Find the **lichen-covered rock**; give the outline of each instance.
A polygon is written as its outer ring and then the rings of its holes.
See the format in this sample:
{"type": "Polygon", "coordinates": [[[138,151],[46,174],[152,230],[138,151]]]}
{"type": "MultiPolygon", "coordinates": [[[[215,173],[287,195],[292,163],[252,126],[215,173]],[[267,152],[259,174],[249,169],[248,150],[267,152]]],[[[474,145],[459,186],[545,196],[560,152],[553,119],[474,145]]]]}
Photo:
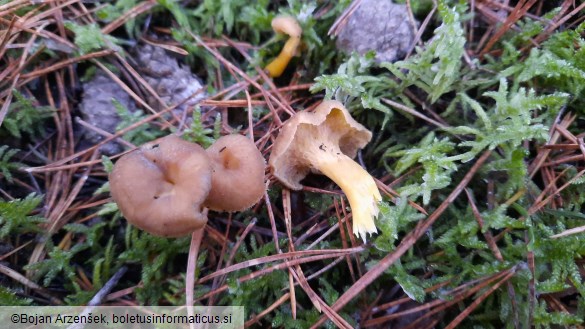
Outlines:
{"type": "Polygon", "coordinates": [[[348,53],[355,52],[362,54],[372,50],[376,52],[376,62],[392,62],[403,59],[409,49],[413,43],[416,31],[409,21],[407,5],[395,4],[389,0],[363,0],[355,11],[350,16],[347,23],[343,27],[340,32],[336,43],[338,48],[348,53]]]}
{"type": "MultiPolygon", "coordinates": [[[[97,73],[92,79],[83,84],[83,98],[79,108],[83,120],[95,127],[113,134],[120,121],[120,119],[114,106],[114,100],[118,101],[120,104],[132,112],[136,110],[135,103],[127,93],[114,81],[102,73],[97,73]]],[[[104,136],[88,128],[83,128],[84,141],[92,144],[96,144],[106,138],[104,136]]],[[[118,153],[122,151],[122,146],[115,142],[110,142],[100,147],[100,151],[106,155],[110,155],[118,153]]]]}
{"type": "MultiPolygon", "coordinates": [[[[174,112],[180,117],[187,108],[193,106],[205,96],[204,91],[193,96],[203,85],[187,66],[180,65],[176,59],[170,55],[162,48],[146,44],[138,47],[133,53],[136,70],[157,93],[160,98],[168,106],[183,102],[187,98],[192,97],[176,108],[174,112]]],[[[120,119],[114,106],[113,98],[133,113],[136,109],[136,105],[129,95],[115,82],[102,73],[98,73],[89,81],[83,85],[83,98],[79,108],[83,119],[93,126],[109,133],[114,133],[119,123],[120,119]]],[[[84,137],[83,144],[89,143],[94,144],[98,143],[105,138],[91,129],[83,128],[84,137]]],[[[100,151],[107,155],[117,154],[123,150],[122,146],[115,142],[111,142],[101,146],[100,151]]],[[[147,103],[156,110],[160,111],[164,108],[156,98],[145,91],[147,103]]]]}
{"type": "MultiPolygon", "coordinates": [[[[203,85],[196,75],[193,74],[188,67],[178,63],[177,59],[171,56],[162,48],[146,44],[139,47],[135,54],[135,59],[138,65],[137,69],[140,74],[157,93],[160,98],[168,105],[180,103],[190,97],[200,89],[203,85]]],[[[205,96],[205,92],[201,92],[191,98],[177,108],[177,112],[182,114],[185,109],[196,104],[205,96]]],[[[160,103],[153,97],[149,97],[147,100],[150,106],[158,110],[162,109],[160,103]]]]}

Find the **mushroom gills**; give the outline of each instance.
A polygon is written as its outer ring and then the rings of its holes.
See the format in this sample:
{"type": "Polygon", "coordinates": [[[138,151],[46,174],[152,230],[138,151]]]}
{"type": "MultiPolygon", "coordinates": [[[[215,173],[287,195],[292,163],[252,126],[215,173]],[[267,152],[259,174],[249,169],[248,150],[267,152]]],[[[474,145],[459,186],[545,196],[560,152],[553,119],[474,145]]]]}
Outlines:
{"type": "Polygon", "coordinates": [[[374,220],[379,213],[378,204],[382,199],[374,179],[368,172],[352,159],[371,139],[372,135],[370,131],[353,119],[347,110],[339,101],[324,101],[312,112],[303,111],[296,114],[283,125],[279,135],[273,145],[271,157],[269,162],[273,175],[289,188],[297,190],[303,189],[300,181],[310,172],[325,175],[334,181],[343,191],[347,197],[352,210],[353,222],[353,233],[365,241],[368,233],[372,234],[377,232],[374,220]]]}

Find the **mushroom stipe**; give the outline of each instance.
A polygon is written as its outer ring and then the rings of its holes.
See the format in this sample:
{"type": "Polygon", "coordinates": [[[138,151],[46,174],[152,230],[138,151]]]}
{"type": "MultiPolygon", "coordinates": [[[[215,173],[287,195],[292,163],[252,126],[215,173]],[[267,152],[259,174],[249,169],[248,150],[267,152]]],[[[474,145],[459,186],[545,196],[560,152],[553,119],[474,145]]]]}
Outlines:
{"type": "Polygon", "coordinates": [[[327,176],[339,185],[348,198],[352,210],[354,234],[366,241],[367,234],[378,233],[373,219],[378,215],[379,210],[377,205],[382,199],[374,180],[359,164],[352,160],[357,154],[357,150],[363,148],[371,139],[372,135],[370,131],[353,119],[349,113],[341,103],[336,101],[324,101],[312,112],[299,112],[285,122],[274,144],[269,161],[269,165],[274,176],[286,186],[294,190],[299,190],[303,187],[299,182],[310,172],[327,176]]]}
{"type": "Polygon", "coordinates": [[[270,77],[277,77],[281,76],[293,56],[295,56],[298,48],[301,42],[301,38],[302,29],[296,20],[290,16],[282,15],[274,18],[271,23],[273,30],[277,33],[284,33],[290,37],[277,57],[268,64],[265,69],[270,77]]]}

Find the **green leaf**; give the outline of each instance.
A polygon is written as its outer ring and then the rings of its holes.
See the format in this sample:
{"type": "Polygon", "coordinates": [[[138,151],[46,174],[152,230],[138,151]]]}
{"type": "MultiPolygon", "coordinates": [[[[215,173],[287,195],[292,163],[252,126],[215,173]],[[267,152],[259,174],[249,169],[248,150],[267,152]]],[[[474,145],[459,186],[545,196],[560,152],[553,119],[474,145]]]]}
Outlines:
{"type": "MultiPolygon", "coordinates": [[[[457,89],[462,80],[462,59],[465,49],[465,41],[464,31],[462,27],[460,15],[455,8],[449,8],[444,1],[439,1],[439,12],[444,22],[435,31],[435,35],[424,49],[417,48],[417,54],[405,60],[390,64],[383,64],[386,68],[402,81],[401,89],[414,85],[424,90],[430,97],[431,103],[435,103],[443,94],[457,89]]],[[[468,80],[466,85],[472,85],[468,80]]]]}
{"type": "Polygon", "coordinates": [[[316,83],[311,86],[310,91],[314,93],[324,90],[326,99],[335,99],[343,103],[350,102],[352,99],[360,97],[366,92],[365,86],[367,83],[378,82],[381,80],[371,75],[367,75],[367,69],[372,66],[373,61],[370,55],[362,56],[353,54],[346,63],[340,65],[336,74],[328,75],[322,75],[314,79],[316,83]]]}
{"type": "Polygon", "coordinates": [[[60,273],[71,282],[75,279],[75,269],[72,260],[75,255],[88,247],[86,244],[77,244],[68,250],[64,250],[58,247],[53,247],[53,249],[48,252],[48,258],[40,262],[27,265],[23,269],[28,270],[36,271],[36,275],[44,277],[43,285],[48,286],[60,273]]]}
{"type": "Polygon", "coordinates": [[[80,54],[86,54],[95,51],[104,49],[110,49],[118,51],[122,50],[117,44],[117,39],[109,35],[103,34],[99,26],[95,24],[80,25],[71,21],[63,23],[65,27],[75,33],[74,43],[79,47],[80,54]]]}
{"type": "Polygon", "coordinates": [[[191,29],[188,18],[182,5],[179,1],[175,0],[158,0],[158,3],[171,12],[179,26],[182,28],[190,30],[191,29]]]}
{"type": "MultiPolygon", "coordinates": [[[[123,135],[124,140],[136,145],[141,145],[162,136],[163,132],[159,129],[155,129],[148,124],[143,124],[128,132],[123,135]]],[[[123,105],[115,99],[111,99],[117,113],[121,120],[116,127],[116,130],[121,130],[131,126],[143,120],[146,116],[142,110],[138,110],[131,112],[123,105]]]]}
{"type": "Polygon", "coordinates": [[[13,162],[9,160],[20,151],[16,149],[11,149],[6,145],[2,145],[0,148],[0,172],[5,180],[6,179],[9,183],[13,183],[11,171],[14,171],[20,168],[22,164],[15,161],[13,162]]]}
{"type": "Polygon", "coordinates": [[[52,113],[54,110],[49,107],[35,106],[36,101],[35,99],[26,97],[14,88],[12,92],[15,99],[10,106],[7,114],[0,128],[0,133],[5,128],[9,134],[19,139],[22,138],[22,132],[32,136],[36,134],[45,135],[44,120],[51,117],[52,113]]]}
{"type": "Polygon", "coordinates": [[[426,294],[419,279],[415,276],[408,274],[403,267],[401,263],[396,263],[389,271],[392,273],[394,278],[401,287],[406,295],[413,300],[420,303],[424,302],[426,294]]]}
{"type": "Polygon", "coordinates": [[[563,93],[554,93],[549,95],[537,96],[534,90],[526,91],[523,87],[516,90],[509,90],[507,81],[501,78],[499,90],[486,92],[483,94],[495,100],[495,106],[487,112],[478,102],[472,100],[461,92],[459,95],[464,105],[470,105],[481,120],[482,126],[471,129],[464,127],[458,127],[454,129],[449,128],[445,129],[452,133],[468,132],[475,135],[475,140],[461,142],[459,146],[472,148],[460,156],[463,162],[469,161],[486,148],[491,149],[502,146],[510,151],[517,148],[524,140],[545,140],[548,136],[548,127],[542,123],[546,120],[552,120],[562,105],[566,103],[568,95],[563,93]],[[544,108],[549,109],[538,117],[535,112],[544,108]]]}
{"type": "Polygon", "coordinates": [[[17,294],[4,286],[0,286],[0,305],[11,306],[29,306],[32,304],[33,300],[29,298],[21,298],[16,295],[17,294]]]}
{"type": "Polygon", "coordinates": [[[423,195],[423,204],[429,204],[431,193],[434,190],[443,188],[449,185],[451,181],[451,174],[458,169],[455,162],[458,158],[448,155],[455,149],[455,144],[447,138],[439,139],[435,137],[435,133],[430,133],[422,139],[417,147],[402,151],[386,153],[385,157],[401,156],[396,165],[396,172],[398,175],[418,163],[422,164],[423,169],[422,179],[422,183],[404,186],[398,191],[402,195],[423,195]]]}
{"type": "Polygon", "coordinates": [[[24,199],[17,199],[7,202],[0,199],[0,239],[1,239],[13,234],[18,234],[41,231],[38,224],[46,220],[41,216],[31,214],[38,207],[42,200],[42,197],[34,194],[30,194],[24,199]]]}
{"type": "Polygon", "coordinates": [[[221,116],[217,114],[215,124],[213,130],[205,127],[201,120],[201,110],[199,106],[197,106],[193,112],[191,125],[185,129],[182,138],[188,141],[199,144],[205,148],[207,148],[214,143],[219,136],[219,132],[221,128],[221,116]]]}

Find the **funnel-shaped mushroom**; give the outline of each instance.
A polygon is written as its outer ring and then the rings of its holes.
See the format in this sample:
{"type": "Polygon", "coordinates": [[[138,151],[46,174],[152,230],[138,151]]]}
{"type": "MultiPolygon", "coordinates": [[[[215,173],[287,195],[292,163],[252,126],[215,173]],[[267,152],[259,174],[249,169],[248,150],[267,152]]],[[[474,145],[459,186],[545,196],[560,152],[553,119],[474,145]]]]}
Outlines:
{"type": "Polygon", "coordinates": [[[273,30],[277,33],[283,33],[290,36],[285,45],[277,57],[265,67],[270,77],[279,77],[284,71],[286,67],[294,55],[296,55],[297,49],[300,43],[300,38],[302,31],[302,29],[296,20],[290,16],[278,16],[273,19],[271,23],[273,30]]]}
{"type": "Polygon", "coordinates": [[[365,241],[367,233],[376,233],[377,231],[373,218],[378,215],[378,208],[377,203],[382,199],[374,180],[360,165],[353,161],[358,149],[363,148],[370,140],[372,136],[370,131],[354,120],[342,104],[336,101],[325,101],[316,108],[315,112],[299,112],[287,121],[283,126],[273,146],[269,164],[273,173],[283,184],[292,189],[297,190],[302,188],[300,181],[310,172],[326,175],[339,185],[348,198],[353,214],[353,232],[365,241]]]}
{"type": "Polygon", "coordinates": [[[251,207],[264,195],[265,189],[264,177],[265,169],[265,160],[253,141],[241,135],[228,135],[220,138],[212,145],[206,151],[211,160],[212,166],[212,187],[204,206],[217,211],[240,211],[251,207]]]}
{"type": "Polygon", "coordinates": [[[134,225],[154,235],[169,237],[175,237],[187,235],[198,229],[204,227],[207,221],[207,210],[202,208],[202,203],[206,199],[211,187],[211,163],[204,149],[198,145],[185,141],[174,135],[170,135],[146,144],[138,149],[124,156],[118,160],[109,176],[111,194],[125,218],[134,225]]]}

